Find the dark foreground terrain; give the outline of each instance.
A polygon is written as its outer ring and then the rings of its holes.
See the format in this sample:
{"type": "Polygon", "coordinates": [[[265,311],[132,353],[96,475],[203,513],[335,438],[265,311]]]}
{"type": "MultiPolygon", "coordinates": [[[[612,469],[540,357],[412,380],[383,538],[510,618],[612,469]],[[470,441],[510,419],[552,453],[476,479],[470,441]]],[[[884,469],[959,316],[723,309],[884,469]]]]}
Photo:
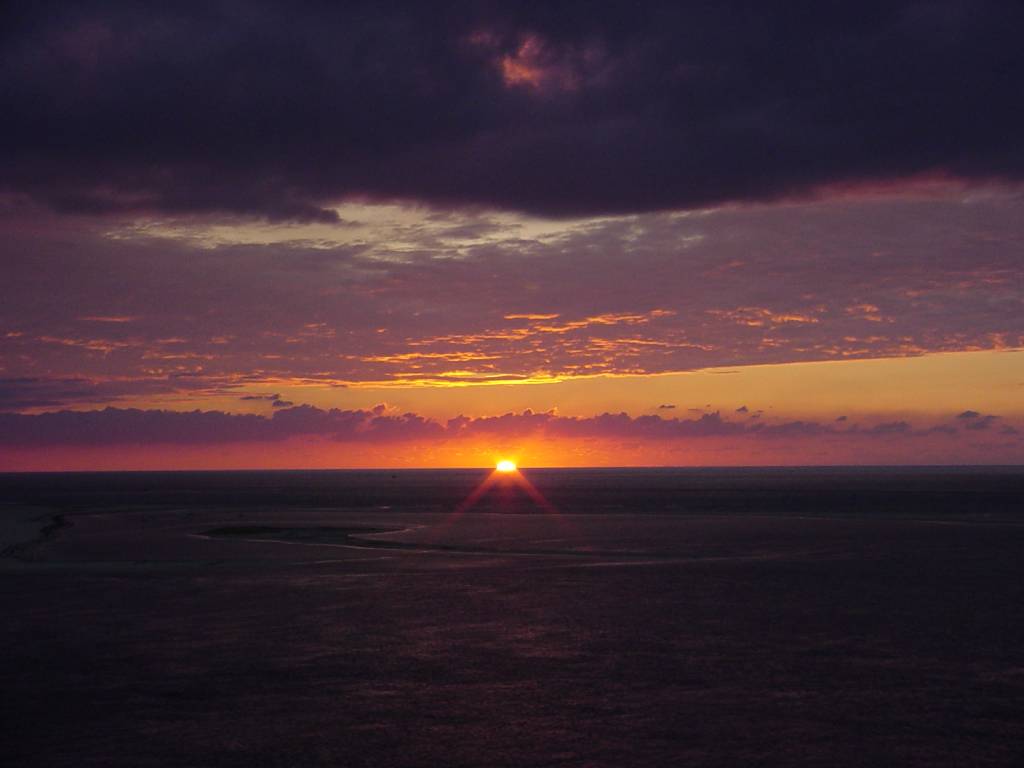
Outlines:
{"type": "Polygon", "coordinates": [[[4,764],[20,766],[301,766],[1020,765],[1024,759],[1024,476],[1019,470],[527,471],[546,505],[506,477],[475,505],[455,514],[486,472],[217,473],[0,476],[0,691],[0,747],[4,764]]]}

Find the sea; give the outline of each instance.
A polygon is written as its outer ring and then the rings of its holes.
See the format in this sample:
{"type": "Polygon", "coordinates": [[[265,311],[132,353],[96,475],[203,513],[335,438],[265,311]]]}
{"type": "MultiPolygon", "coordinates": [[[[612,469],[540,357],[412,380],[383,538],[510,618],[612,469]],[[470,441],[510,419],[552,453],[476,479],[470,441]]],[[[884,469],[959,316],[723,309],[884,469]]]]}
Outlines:
{"type": "Polygon", "coordinates": [[[11,766],[911,766],[1024,765],[1024,467],[828,468],[637,469],[403,470],[0,474],[0,755],[11,766]]]}

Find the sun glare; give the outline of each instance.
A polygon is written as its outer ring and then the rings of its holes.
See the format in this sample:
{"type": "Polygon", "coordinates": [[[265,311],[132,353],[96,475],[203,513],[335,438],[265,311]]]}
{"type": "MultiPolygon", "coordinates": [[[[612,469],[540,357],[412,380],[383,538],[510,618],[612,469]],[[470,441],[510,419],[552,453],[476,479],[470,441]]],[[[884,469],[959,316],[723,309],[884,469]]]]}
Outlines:
{"type": "Polygon", "coordinates": [[[496,470],[499,472],[508,473],[516,471],[517,468],[515,463],[510,460],[502,460],[496,463],[496,470]]]}

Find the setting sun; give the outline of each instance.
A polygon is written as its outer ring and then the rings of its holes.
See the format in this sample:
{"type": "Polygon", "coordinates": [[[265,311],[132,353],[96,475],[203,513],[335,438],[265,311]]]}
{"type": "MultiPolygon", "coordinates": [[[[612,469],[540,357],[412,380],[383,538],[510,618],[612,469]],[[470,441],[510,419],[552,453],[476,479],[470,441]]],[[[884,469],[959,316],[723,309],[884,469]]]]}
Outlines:
{"type": "Polygon", "coordinates": [[[517,468],[515,462],[508,460],[500,460],[496,465],[496,469],[498,472],[509,473],[516,471],[517,468]]]}

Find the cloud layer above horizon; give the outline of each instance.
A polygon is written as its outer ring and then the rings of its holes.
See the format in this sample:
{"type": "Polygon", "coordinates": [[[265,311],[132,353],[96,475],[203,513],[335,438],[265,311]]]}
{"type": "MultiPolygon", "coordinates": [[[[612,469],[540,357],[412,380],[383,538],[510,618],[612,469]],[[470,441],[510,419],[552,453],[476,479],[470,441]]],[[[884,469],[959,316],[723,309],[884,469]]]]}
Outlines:
{"type": "Polygon", "coordinates": [[[476,418],[460,416],[441,422],[412,413],[399,413],[382,403],[371,410],[322,409],[307,405],[283,407],[269,416],[208,411],[174,411],[106,408],[101,410],[48,412],[32,415],[0,412],[0,445],[29,447],[76,446],[122,446],[156,444],[189,445],[280,441],[298,437],[320,437],[340,442],[363,443],[400,443],[426,440],[503,439],[539,436],[548,439],[606,439],[679,440],[722,437],[802,438],[826,435],[853,437],[903,437],[954,436],[990,430],[1008,438],[1016,438],[1021,432],[997,416],[966,410],[938,424],[916,428],[905,420],[862,425],[849,423],[844,416],[832,423],[797,421],[769,423],[749,417],[745,409],[733,418],[724,418],[717,411],[690,418],[646,416],[607,413],[583,418],[528,411],[476,418]]]}
{"type": "Polygon", "coordinates": [[[697,464],[804,464],[812,451],[817,463],[884,464],[912,452],[921,463],[1012,463],[1024,443],[1020,427],[997,416],[968,410],[927,425],[914,425],[904,420],[860,424],[843,418],[828,423],[812,421],[763,421],[756,415],[742,411],[725,418],[717,411],[690,417],[629,416],[625,413],[607,413],[583,418],[528,411],[476,418],[460,416],[443,422],[397,411],[383,404],[368,410],[321,409],[305,405],[281,408],[268,416],[207,411],[183,412],[111,408],[83,412],[63,411],[33,415],[0,413],[0,463],[22,469],[114,468],[131,469],[165,466],[170,456],[188,465],[188,455],[206,456],[202,465],[223,468],[263,466],[292,466],[296,455],[301,466],[380,466],[485,466],[499,458],[512,456],[527,466],[567,466],[599,462],[620,465],[697,464]]]}

